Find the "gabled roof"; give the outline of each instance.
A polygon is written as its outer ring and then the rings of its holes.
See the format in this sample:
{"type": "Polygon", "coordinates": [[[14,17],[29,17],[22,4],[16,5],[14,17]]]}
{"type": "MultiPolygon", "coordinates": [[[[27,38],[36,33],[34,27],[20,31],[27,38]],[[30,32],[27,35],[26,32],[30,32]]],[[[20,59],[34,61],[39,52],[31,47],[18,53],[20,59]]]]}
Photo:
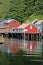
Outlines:
{"type": "Polygon", "coordinates": [[[42,24],[43,22],[43,20],[39,20],[36,24],[42,24]]]}
{"type": "Polygon", "coordinates": [[[38,22],[40,20],[36,19],[32,21],[32,24],[34,24],[38,22]]]}
{"type": "Polygon", "coordinates": [[[10,23],[10,22],[14,20],[15,19],[10,19],[8,20],[4,20],[0,22],[0,26],[5,26],[10,23]]]}
{"type": "Polygon", "coordinates": [[[23,23],[23,24],[17,27],[18,28],[26,28],[29,24],[30,23],[26,24],[23,23]]]}
{"type": "Polygon", "coordinates": [[[16,20],[12,20],[6,27],[5,31],[8,32],[14,27],[15,28],[19,26],[20,25],[22,24],[20,22],[16,20]]]}
{"type": "Polygon", "coordinates": [[[14,20],[12,21],[8,24],[6,28],[9,29],[11,29],[13,27],[17,27],[22,24],[18,21],[16,20],[14,20]]]}
{"type": "MultiPolygon", "coordinates": [[[[24,33],[25,30],[25,33],[35,33],[33,34],[38,33],[40,33],[38,29],[34,24],[29,23],[27,24],[23,24],[19,26],[15,29],[16,31],[16,33],[24,33]]],[[[15,32],[15,31],[14,30],[14,32],[15,32]]]]}
{"type": "Polygon", "coordinates": [[[0,23],[0,33],[6,32],[6,33],[11,29],[14,27],[16,28],[17,27],[22,24],[18,21],[14,19],[10,19],[12,20],[4,20],[1,22],[0,23]]]}
{"type": "Polygon", "coordinates": [[[10,19],[6,20],[3,20],[4,23],[7,24],[14,20],[15,19],[10,19]]]}

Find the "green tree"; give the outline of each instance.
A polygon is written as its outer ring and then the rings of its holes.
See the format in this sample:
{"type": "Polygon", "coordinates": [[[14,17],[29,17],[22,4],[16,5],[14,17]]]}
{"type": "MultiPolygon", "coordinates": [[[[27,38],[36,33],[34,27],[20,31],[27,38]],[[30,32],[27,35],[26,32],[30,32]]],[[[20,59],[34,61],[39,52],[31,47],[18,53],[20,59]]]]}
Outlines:
{"type": "Polygon", "coordinates": [[[24,12],[25,8],[24,0],[10,0],[10,3],[9,14],[7,17],[15,18],[16,19],[22,22],[26,19],[27,19],[27,16],[25,14],[25,10],[24,12]]]}
{"type": "Polygon", "coordinates": [[[12,19],[11,18],[19,20],[21,23],[25,21],[24,20],[28,19],[31,15],[36,14],[34,15],[39,15],[39,14],[43,15],[43,0],[0,0],[0,19],[10,19],[8,18],[12,19]]]}
{"type": "Polygon", "coordinates": [[[30,15],[35,14],[43,14],[43,0],[25,0],[26,8],[28,16],[30,13],[30,15]]]}
{"type": "Polygon", "coordinates": [[[36,14],[40,14],[43,15],[43,0],[37,0],[35,3],[34,11],[36,14]]]}
{"type": "Polygon", "coordinates": [[[6,15],[9,9],[10,1],[8,0],[0,0],[0,19],[5,19],[5,15],[6,15]]]}

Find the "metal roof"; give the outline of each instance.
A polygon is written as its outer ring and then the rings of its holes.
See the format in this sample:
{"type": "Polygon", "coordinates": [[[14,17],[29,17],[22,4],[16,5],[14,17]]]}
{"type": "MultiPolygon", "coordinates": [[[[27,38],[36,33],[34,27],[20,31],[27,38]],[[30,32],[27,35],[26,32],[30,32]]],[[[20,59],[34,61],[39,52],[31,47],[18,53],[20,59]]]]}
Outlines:
{"type": "Polygon", "coordinates": [[[43,22],[43,20],[39,20],[39,21],[35,23],[37,24],[42,24],[43,22]]]}
{"type": "Polygon", "coordinates": [[[24,24],[23,22],[23,24],[17,27],[18,28],[24,28],[28,26],[29,24],[30,23],[24,24]]]}
{"type": "Polygon", "coordinates": [[[10,19],[8,20],[3,20],[4,23],[9,23],[15,19],[10,19]]]}

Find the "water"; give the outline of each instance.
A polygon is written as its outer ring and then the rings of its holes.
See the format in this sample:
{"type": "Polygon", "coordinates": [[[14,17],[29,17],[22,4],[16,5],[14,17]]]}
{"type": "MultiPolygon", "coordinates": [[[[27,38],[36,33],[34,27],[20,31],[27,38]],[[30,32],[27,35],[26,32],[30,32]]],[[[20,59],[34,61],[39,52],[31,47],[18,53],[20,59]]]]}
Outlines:
{"type": "Polygon", "coordinates": [[[5,52],[9,52],[7,53],[18,51],[18,49],[22,49],[26,51],[28,50],[28,52],[37,53],[42,53],[42,41],[33,41],[24,40],[22,39],[23,40],[19,39],[10,38],[12,39],[5,38],[5,40],[3,44],[0,44],[0,49],[3,53],[3,50],[5,52]]]}

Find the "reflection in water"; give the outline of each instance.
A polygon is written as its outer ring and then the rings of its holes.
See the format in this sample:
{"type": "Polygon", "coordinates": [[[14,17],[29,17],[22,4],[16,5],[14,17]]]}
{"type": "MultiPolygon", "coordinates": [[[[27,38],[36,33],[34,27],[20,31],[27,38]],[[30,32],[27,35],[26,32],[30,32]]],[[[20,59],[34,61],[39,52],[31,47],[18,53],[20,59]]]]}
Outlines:
{"type": "Polygon", "coordinates": [[[28,52],[37,53],[41,52],[40,53],[43,51],[42,50],[42,41],[31,41],[25,40],[25,43],[23,39],[22,40],[20,39],[21,40],[17,39],[12,38],[14,39],[10,38],[12,39],[5,38],[5,40],[4,44],[0,45],[0,50],[3,51],[8,52],[9,49],[11,51],[9,52],[14,52],[19,50],[20,48],[26,50],[28,50],[28,52]],[[24,42],[25,44],[25,49],[24,46],[24,42]]]}

